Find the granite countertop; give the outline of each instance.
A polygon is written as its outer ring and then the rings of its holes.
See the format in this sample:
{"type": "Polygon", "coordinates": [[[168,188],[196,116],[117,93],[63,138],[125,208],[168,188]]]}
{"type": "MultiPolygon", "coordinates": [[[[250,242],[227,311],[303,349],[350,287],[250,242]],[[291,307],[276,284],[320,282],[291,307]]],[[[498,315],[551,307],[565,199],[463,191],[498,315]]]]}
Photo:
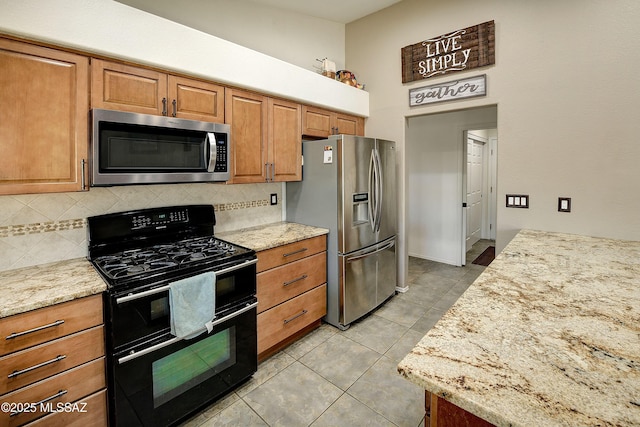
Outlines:
{"type": "Polygon", "coordinates": [[[259,226],[220,233],[216,233],[216,237],[230,242],[236,244],[250,248],[258,252],[280,246],[306,239],[327,234],[330,230],[322,228],[295,223],[287,222],[278,222],[259,226]]]}
{"type": "Polygon", "coordinates": [[[106,288],[106,284],[87,259],[83,258],[69,260],[4,271],[0,271],[0,318],[44,307],[103,292],[106,288]]]}
{"type": "MultiPolygon", "coordinates": [[[[0,318],[103,292],[107,285],[88,260],[83,258],[69,260],[4,271],[0,271],[0,318]]],[[[216,237],[259,251],[329,233],[326,229],[288,222],[280,222],[222,233],[216,233],[216,237]]]]}
{"type": "Polygon", "coordinates": [[[558,233],[523,230],[504,249],[434,327],[398,365],[399,373],[421,387],[498,426],[640,426],[640,242],[606,239],[558,233]]]}

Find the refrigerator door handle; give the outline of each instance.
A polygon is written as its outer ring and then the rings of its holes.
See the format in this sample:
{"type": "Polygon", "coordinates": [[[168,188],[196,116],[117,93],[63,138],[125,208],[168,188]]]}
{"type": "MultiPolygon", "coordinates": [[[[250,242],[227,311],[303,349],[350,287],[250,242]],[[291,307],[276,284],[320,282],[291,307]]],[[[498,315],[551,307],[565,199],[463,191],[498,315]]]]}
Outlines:
{"type": "Polygon", "coordinates": [[[371,151],[369,167],[369,174],[368,187],[369,199],[368,204],[369,222],[373,232],[377,231],[375,230],[376,225],[375,216],[376,214],[375,203],[376,176],[375,149],[371,151]]]}
{"type": "Polygon", "coordinates": [[[379,152],[377,148],[374,149],[375,155],[375,162],[377,170],[376,177],[377,177],[376,186],[377,184],[375,200],[376,204],[376,213],[375,217],[376,221],[375,231],[377,232],[380,231],[381,220],[383,199],[383,188],[382,184],[383,180],[382,171],[381,161],[379,152]]]}
{"type": "Polygon", "coordinates": [[[379,246],[372,250],[363,251],[359,251],[347,257],[345,260],[347,263],[355,261],[375,254],[391,248],[395,245],[395,238],[389,242],[381,247],[379,246]]]}

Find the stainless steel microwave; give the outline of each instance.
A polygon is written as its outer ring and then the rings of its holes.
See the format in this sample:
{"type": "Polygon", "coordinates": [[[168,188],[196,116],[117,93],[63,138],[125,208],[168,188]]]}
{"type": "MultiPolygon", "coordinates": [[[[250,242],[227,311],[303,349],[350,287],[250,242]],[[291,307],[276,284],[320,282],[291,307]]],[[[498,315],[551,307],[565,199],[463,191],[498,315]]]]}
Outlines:
{"type": "Polygon", "coordinates": [[[92,139],[91,186],[102,186],[163,183],[180,183],[226,181],[230,177],[229,160],[230,126],[225,124],[205,122],[168,117],[99,109],[92,109],[92,139]]]}

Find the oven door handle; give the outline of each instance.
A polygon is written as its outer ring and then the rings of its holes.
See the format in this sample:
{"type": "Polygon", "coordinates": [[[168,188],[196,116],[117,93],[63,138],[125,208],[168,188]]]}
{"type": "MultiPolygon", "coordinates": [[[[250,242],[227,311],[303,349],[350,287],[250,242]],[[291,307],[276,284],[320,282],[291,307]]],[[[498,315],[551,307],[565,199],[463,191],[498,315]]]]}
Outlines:
{"type": "MultiPolygon", "coordinates": [[[[184,340],[184,338],[176,337],[139,351],[133,352],[125,356],[118,359],[118,363],[122,364],[153,352],[165,347],[169,346],[184,340]]],[[[213,320],[210,324],[210,326],[215,326],[232,319],[258,306],[258,302],[253,302],[255,303],[249,304],[242,308],[227,316],[213,320]]],[[[202,331],[206,331],[205,327],[202,331]]]]}
{"type": "MultiPolygon", "coordinates": [[[[137,293],[133,294],[129,294],[122,297],[116,298],[116,303],[119,304],[142,298],[159,293],[169,290],[170,285],[164,286],[137,293]]],[[[247,261],[241,264],[235,265],[215,272],[217,276],[232,272],[237,270],[257,263],[258,262],[257,258],[252,260],[247,261]]]]}

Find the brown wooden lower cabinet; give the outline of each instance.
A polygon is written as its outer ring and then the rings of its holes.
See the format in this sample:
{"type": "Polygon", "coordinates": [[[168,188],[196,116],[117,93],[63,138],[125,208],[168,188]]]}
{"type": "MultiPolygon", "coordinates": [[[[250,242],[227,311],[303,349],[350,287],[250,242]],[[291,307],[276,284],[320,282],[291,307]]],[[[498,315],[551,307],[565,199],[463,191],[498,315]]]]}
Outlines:
{"type": "Polygon", "coordinates": [[[425,390],[425,414],[424,427],[492,427],[494,425],[474,415],[438,396],[425,390]]]}
{"type": "Polygon", "coordinates": [[[257,324],[258,348],[258,360],[262,361],[320,325],[321,319],[326,313],[326,234],[258,252],[257,277],[257,296],[259,302],[257,324]]]}
{"type": "Polygon", "coordinates": [[[107,413],[106,390],[102,390],[84,398],[68,406],[58,412],[52,413],[29,424],[28,427],[58,427],[62,426],[67,427],[81,427],[94,426],[98,427],[107,426],[107,413]]]}

